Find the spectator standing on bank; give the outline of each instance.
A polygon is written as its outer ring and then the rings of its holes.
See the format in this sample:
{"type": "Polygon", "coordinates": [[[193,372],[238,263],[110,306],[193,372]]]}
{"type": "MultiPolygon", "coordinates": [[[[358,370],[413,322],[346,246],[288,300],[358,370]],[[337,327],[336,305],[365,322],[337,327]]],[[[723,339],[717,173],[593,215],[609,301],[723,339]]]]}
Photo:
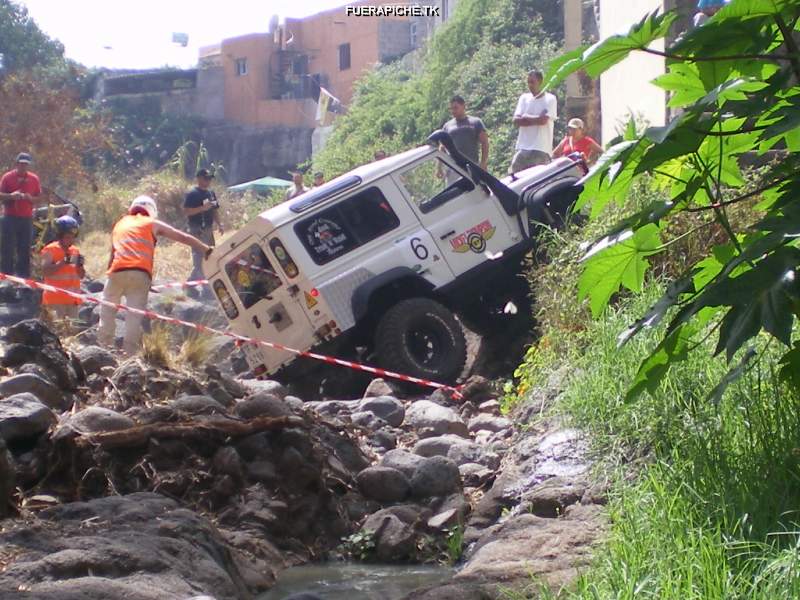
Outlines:
{"type": "Polygon", "coordinates": [[[324,184],[325,182],[324,178],[324,174],[321,172],[317,172],[314,174],[314,178],[313,182],[312,187],[318,187],[324,184]]]}
{"type": "Polygon", "coordinates": [[[32,219],[34,206],[40,204],[41,188],[38,176],[28,169],[33,158],[27,153],[19,153],[16,159],[16,168],[4,174],[0,180],[0,199],[3,205],[3,215],[0,242],[0,269],[4,273],[26,278],[30,277],[30,263],[33,223],[32,219]]]}
{"type": "Polygon", "coordinates": [[[699,0],[697,6],[698,11],[693,18],[693,27],[696,28],[703,25],[715,14],[728,3],[727,0],[699,0]]]}
{"type": "MultiPolygon", "coordinates": [[[[213,229],[215,224],[221,236],[225,233],[219,217],[219,203],[214,192],[210,188],[215,175],[207,169],[200,169],[197,173],[197,185],[186,194],[183,207],[183,211],[188,221],[188,229],[190,234],[212,248],[215,244],[213,229]]],[[[204,278],[202,270],[203,253],[193,248],[192,253],[193,268],[189,278],[190,282],[204,278]]],[[[197,295],[195,287],[188,290],[189,295],[197,295]]]]}
{"type": "Polygon", "coordinates": [[[588,164],[593,164],[598,156],[603,153],[603,148],[591,137],[585,134],[585,130],[584,122],[579,118],[573,118],[568,122],[567,129],[567,134],[558,145],[553,152],[553,157],[567,156],[573,153],[577,152],[581,153],[588,164]]]}
{"type": "MultiPolygon", "coordinates": [[[[199,239],[178,230],[157,219],[158,214],[156,202],[148,196],[139,196],[133,200],[127,215],[123,216],[114,226],[111,237],[112,245],[106,284],[103,291],[103,299],[111,304],[103,304],[101,308],[100,321],[97,337],[100,344],[110,347],[114,345],[115,338],[117,309],[112,304],[119,304],[124,296],[127,306],[144,310],[146,307],[153,274],[156,240],[161,236],[191,247],[207,258],[212,248],[199,239]]],[[[142,314],[125,311],[125,331],[123,349],[129,356],[134,354],[140,349],[142,333],[142,314]]]]}
{"type": "Polygon", "coordinates": [[[302,172],[298,171],[291,172],[293,184],[289,187],[285,195],[284,200],[289,200],[298,196],[308,191],[308,188],[304,185],[302,172]]]}
{"type": "Polygon", "coordinates": [[[385,151],[381,149],[380,149],[374,152],[374,161],[376,161],[384,159],[388,156],[387,155],[385,151]]]}
{"type": "Polygon", "coordinates": [[[550,154],[553,148],[553,139],[554,123],[557,117],[557,101],[555,95],[541,91],[544,77],[542,71],[535,69],[529,72],[527,78],[528,92],[521,95],[518,101],[513,118],[513,125],[519,128],[515,154],[512,161],[510,170],[512,174],[536,165],[548,164],[551,160],[550,154]]]}
{"type": "Polygon", "coordinates": [[[466,103],[463,97],[456,95],[451,98],[449,108],[452,118],[444,124],[443,130],[449,134],[460,153],[475,163],[480,165],[483,170],[487,169],[489,150],[489,140],[487,131],[481,119],[467,114],[466,103]]]}

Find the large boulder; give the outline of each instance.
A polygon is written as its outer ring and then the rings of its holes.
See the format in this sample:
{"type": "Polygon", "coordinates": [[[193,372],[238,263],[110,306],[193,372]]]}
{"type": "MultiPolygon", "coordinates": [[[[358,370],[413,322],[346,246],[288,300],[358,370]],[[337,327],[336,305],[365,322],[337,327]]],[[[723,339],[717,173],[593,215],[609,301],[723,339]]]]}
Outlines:
{"type": "Polygon", "coordinates": [[[395,391],[388,382],[381,378],[377,378],[372,380],[366,389],[363,395],[365,399],[367,398],[383,396],[394,396],[395,391]]]}
{"type": "Polygon", "coordinates": [[[400,471],[387,467],[376,466],[367,468],[359,473],[357,477],[357,483],[360,491],[366,497],[381,502],[398,502],[403,500],[409,495],[410,487],[408,478],[400,471]]]}
{"type": "Polygon", "coordinates": [[[258,417],[278,417],[289,416],[293,414],[285,402],[280,398],[272,393],[264,392],[259,392],[237,403],[234,408],[237,415],[246,419],[252,419],[258,417]]]}
{"type": "Polygon", "coordinates": [[[39,400],[50,408],[59,411],[68,409],[71,404],[71,399],[69,398],[51,382],[37,374],[27,373],[23,373],[11,377],[1,382],[0,383],[0,396],[6,397],[25,392],[32,393],[39,400]]]}
{"type": "Polygon", "coordinates": [[[112,410],[106,408],[95,406],[91,406],[76,413],[67,420],[66,425],[71,428],[80,433],[97,433],[127,429],[135,426],[135,422],[129,417],[112,410]]]}
{"type": "Polygon", "coordinates": [[[450,459],[440,456],[435,456],[424,459],[416,469],[410,480],[412,496],[419,498],[447,495],[460,489],[461,485],[461,476],[457,465],[450,459]]]}
{"type": "Polygon", "coordinates": [[[59,338],[41,321],[37,319],[29,319],[8,327],[4,336],[5,341],[30,346],[39,347],[47,345],[54,345],[60,348],[61,344],[59,338]]]}
{"type": "Polygon", "coordinates": [[[225,408],[211,397],[203,395],[184,395],[172,401],[171,406],[177,411],[193,415],[221,414],[225,414],[225,408]]]}
{"type": "Polygon", "coordinates": [[[136,493],[62,505],[39,512],[35,521],[9,523],[0,534],[0,547],[14,548],[14,556],[7,561],[0,575],[0,598],[14,598],[21,595],[33,598],[100,600],[123,598],[130,600],[183,600],[199,594],[211,595],[219,600],[233,600],[250,597],[267,589],[272,581],[266,568],[258,580],[244,579],[243,572],[251,574],[252,561],[229,546],[220,533],[209,521],[174,501],[153,493],[136,493]]]}
{"type": "Polygon", "coordinates": [[[480,414],[469,420],[468,428],[470,432],[484,431],[497,432],[510,428],[513,425],[509,419],[489,414],[480,414]]]}
{"type": "Polygon", "coordinates": [[[375,549],[375,555],[378,560],[388,562],[405,560],[413,557],[416,551],[416,545],[419,535],[415,524],[427,521],[432,512],[416,506],[404,505],[381,510],[369,516],[364,523],[361,529],[362,532],[369,532],[374,535],[375,549]]]}
{"type": "Polygon", "coordinates": [[[9,442],[35,437],[47,431],[49,427],[57,422],[56,415],[32,394],[28,393],[20,393],[4,399],[0,400],[0,437],[9,442]]]}
{"type": "Polygon", "coordinates": [[[384,421],[393,427],[399,427],[403,423],[405,416],[405,410],[402,403],[394,397],[388,396],[381,396],[372,398],[363,399],[359,405],[359,410],[363,412],[371,412],[384,421]]]}
{"type": "Polygon", "coordinates": [[[79,349],[76,354],[82,365],[87,375],[96,374],[101,374],[102,367],[117,367],[117,361],[113,354],[107,349],[97,346],[86,346],[79,349]]]}
{"type": "Polygon", "coordinates": [[[249,379],[245,380],[238,380],[250,394],[260,393],[267,393],[272,394],[282,399],[288,395],[288,390],[279,382],[271,380],[261,380],[249,379]]]}
{"type": "Polygon", "coordinates": [[[477,541],[465,566],[456,576],[455,581],[502,582],[508,586],[522,584],[532,585],[531,582],[546,583],[555,588],[563,587],[576,577],[579,569],[589,564],[593,555],[592,544],[601,537],[606,522],[600,506],[570,506],[563,519],[543,518],[530,514],[523,514],[512,518],[498,526],[488,529],[477,541]]]}
{"type": "Polygon", "coordinates": [[[414,474],[417,468],[425,459],[420,456],[401,449],[395,449],[387,452],[382,459],[380,463],[381,466],[395,469],[403,473],[410,479],[414,474]]]}
{"type": "Polygon", "coordinates": [[[453,434],[465,437],[469,435],[467,425],[455,411],[451,409],[427,400],[419,400],[414,402],[406,409],[405,422],[418,432],[421,437],[429,437],[447,434],[453,434]]]}

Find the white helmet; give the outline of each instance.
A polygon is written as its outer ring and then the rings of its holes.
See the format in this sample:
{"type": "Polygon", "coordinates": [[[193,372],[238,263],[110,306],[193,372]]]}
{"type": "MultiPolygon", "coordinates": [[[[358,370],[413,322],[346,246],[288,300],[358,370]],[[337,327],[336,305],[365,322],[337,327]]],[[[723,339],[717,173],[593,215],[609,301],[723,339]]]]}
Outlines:
{"type": "Polygon", "coordinates": [[[134,199],[131,204],[129,209],[129,213],[133,213],[134,209],[139,208],[144,209],[151,218],[158,219],[158,211],[156,203],[150,196],[142,195],[134,199]]]}

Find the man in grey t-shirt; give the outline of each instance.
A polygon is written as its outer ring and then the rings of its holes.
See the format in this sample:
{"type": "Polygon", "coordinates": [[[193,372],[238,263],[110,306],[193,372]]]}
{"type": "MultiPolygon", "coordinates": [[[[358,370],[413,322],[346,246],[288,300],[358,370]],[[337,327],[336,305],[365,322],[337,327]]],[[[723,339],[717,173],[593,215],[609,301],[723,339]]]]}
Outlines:
{"type": "Polygon", "coordinates": [[[453,118],[445,123],[443,128],[451,137],[457,149],[465,156],[474,162],[480,164],[481,168],[486,170],[488,161],[489,145],[488,133],[481,119],[467,115],[466,106],[464,98],[457,95],[450,99],[450,111],[453,118]]]}

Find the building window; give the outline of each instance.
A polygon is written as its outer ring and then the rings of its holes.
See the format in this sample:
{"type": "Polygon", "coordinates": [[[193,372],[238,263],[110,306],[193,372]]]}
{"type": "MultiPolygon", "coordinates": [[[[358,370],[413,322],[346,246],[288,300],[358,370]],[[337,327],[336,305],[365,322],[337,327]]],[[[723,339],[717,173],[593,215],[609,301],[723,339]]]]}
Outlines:
{"type": "Polygon", "coordinates": [[[247,74],[247,58],[239,58],[235,60],[236,76],[242,76],[247,74]]]}
{"type": "Polygon", "coordinates": [[[417,22],[412,22],[409,29],[410,35],[410,45],[412,49],[417,47],[417,22]]]}
{"type": "Polygon", "coordinates": [[[351,61],[350,44],[347,43],[339,45],[339,70],[348,70],[351,66],[351,61]]]}

